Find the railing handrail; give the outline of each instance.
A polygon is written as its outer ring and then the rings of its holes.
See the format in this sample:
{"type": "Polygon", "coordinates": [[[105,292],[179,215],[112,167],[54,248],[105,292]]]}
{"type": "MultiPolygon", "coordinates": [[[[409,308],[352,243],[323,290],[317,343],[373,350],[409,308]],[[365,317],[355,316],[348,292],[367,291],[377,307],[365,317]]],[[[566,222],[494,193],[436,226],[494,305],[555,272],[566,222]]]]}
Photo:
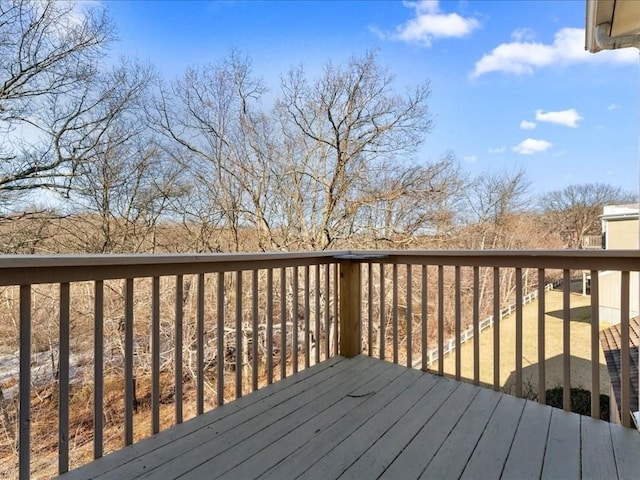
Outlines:
{"type": "Polygon", "coordinates": [[[353,256],[362,256],[361,263],[433,264],[448,266],[467,266],[508,267],[581,270],[599,270],[640,271],[640,250],[599,250],[557,249],[555,250],[398,250],[394,251],[384,250],[376,250],[377,257],[370,258],[372,251],[353,251],[347,252],[353,256]]]}
{"type": "Polygon", "coordinates": [[[594,270],[640,271],[640,251],[634,250],[408,250],[395,251],[382,250],[344,250],[336,251],[241,253],[137,254],[57,255],[0,255],[0,286],[102,280],[128,278],[151,277],[161,275],[209,273],[224,271],[252,270],[262,268],[312,265],[350,258],[362,263],[387,263],[436,264],[451,266],[472,266],[594,270]]]}
{"type": "Polygon", "coordinates": [[[347,252],[325,251],[312,252],[284,252],[212,254],[135,254],[113,255],[108,254],[43,256],[37,255],[0,255],[0,286],[105,280],[116,279],[238,271],[323,264],[335,262],[337,256],[343,255],[347,252]]]}

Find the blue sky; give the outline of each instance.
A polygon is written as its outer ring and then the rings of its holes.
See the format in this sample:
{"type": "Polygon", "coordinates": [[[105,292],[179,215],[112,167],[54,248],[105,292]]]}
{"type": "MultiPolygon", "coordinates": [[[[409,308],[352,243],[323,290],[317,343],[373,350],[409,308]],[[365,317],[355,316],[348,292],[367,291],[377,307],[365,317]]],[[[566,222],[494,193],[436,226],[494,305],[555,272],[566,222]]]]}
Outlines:
{"type": "Polygon", "coordinates": [[[329,59],[340,62],[371,49],[379,49],[379,60],[395,74],[398,89],[429,79],[432,91],[430,107],[436,125],[417,156],[418,161],[436,160],[451,150],[471,175],[525,169],[535,194],[557,189],[576,183],[603,182],[638,191],[638,170],[640,63],[638,52],[632,49],[594,54],[584,52],[585,1],[443,1],[439,2],[363,1],[201,1],[193,2],[103,1],[116,25],[119,42],[112,47],[112,55],[124,54],[151,61],[167,80],[180,75],[188,66],[218,61],[234,47],[251,58],[255,69],[276,96],[281,73],[302,62],[309,73],[318,72],[329,59]]]}

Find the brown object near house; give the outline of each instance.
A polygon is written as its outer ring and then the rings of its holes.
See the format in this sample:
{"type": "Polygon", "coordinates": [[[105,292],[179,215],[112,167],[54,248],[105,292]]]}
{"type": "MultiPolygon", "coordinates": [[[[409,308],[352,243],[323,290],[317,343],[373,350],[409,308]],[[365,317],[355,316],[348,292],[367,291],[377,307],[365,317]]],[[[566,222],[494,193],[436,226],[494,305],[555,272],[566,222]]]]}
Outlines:
{"type": "MultiPolygon", "coordinates": [[[[622,416],[620,411],[621,405],[621,376],[622,372],[621,359],[621,325],[617,324],[609,328],[605,329],[600,332],[600,341],[604,354],[611,383],[610,392],[610,417],[612,422],[620,424],[622,416]]],[[[629,320],[630,328],[629,336],[630,338],[630,401],[631,411],[638,410],[638,393],[639,389],[638,380],[638,348],[639,316],[629,320]]]]}

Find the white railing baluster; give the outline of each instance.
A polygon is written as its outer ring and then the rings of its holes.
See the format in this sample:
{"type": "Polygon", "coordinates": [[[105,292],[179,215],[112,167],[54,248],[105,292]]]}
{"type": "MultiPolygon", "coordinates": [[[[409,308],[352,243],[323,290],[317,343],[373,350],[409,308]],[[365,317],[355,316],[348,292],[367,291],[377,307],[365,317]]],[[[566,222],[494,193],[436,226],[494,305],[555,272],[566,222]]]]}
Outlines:
{"type": "Polygon", "coordinates": [[[133,414],[134,392],[134,298],[134,281],[132,277],[125,280],[125,307],[124,330],[124,379],[125,383],[124,388],[124,446],[129,445],[133,443],[133,414]]]}
{"type": "Polygon", "coordinates": [[[59,409],[58,428],[59,437],[58,452],[58,472],[63,473],[67,472],[69,468],[69,358],[70,352],[69,348],[70,310],[70,284],[66,282],[60,284],[59,325],[59,340],[58,371],[59,391],[58,405],[59,409]]]}
{"type": "Polygon", "coordinates": [[[252,390],[254,391],[258,390],[259,386],[258,358],[259,352],[258,347],[259,337],[258,333],[259,325],[259,283],[258,270],[253,270],[252,273],[252,390]]]}
{"type": "Polygon", "coordinates": [[[333,328],[334,346],[333,355],[338,355],[339,347],[338,349],[339,341],[339,274],[339,264],[334,262],[333,267],[333,296],[334,300],[333,305],[333,316],[334,330],[333,328]]]}
{"type": "Polygon", "coordinates": [[[218,272],[216,286],[217,286],[216,301],[217,310],[216,319],[216,334],[217,338],[216,347],[216,354],[217,360],[216,364],[217,388],[217,406],[223,406],[225,399],[224,393],[225,385],[224,373],[225,367],[225,352],[224,348],[225,344],[224,338],[225,290],[225,272],[218,272]]]}
{"type": "Polygon", "coordinates": [[[373,286],[373,263],[369,263],[367,273],[367,289],[368,287],[367,296],[368,303],[367,308],[367,318],[368,352],[368,356],[373,356],[373,311],[373,299],[374,295],[373,286]]]}
{"type": "Polygon", "coordinates": [[[314,282],[315,294],[315,323],[314,334],[315,338],[314,347],[314,358],[315,364],[320,363],[320,356],[322,341],[321,343],[320,316],[321,301],[320,294],[320,266],[315,264],[315,278],[314,282]]]}
{"type": "Polygon", "coordinates": [[[428,312],[427,297],[427,284],[428,280],[427,271],[427,265],[422,265],[421,272],[422,272],[421,279],[421,327],[422,371],[427,371],[429,360],[427,356],[428,352],[428,347],[427,336],[428,332],[427,327],[427,316],[428,312]]]}
{"type": "Polygon", "coordinates": [[[152,278],[152,333],[151,337],[152,359],[152,410],[151,433],[154,434],[160,432],[160,405],[159,401],[160,391],[160,278],[156,276],[152,278]]]}
{"type": "Polygon", "coordinates": [[[174,347],[174,360],[175,416],[175,423],[180,424],[183,420],[183,386],[182,382],[183,374],[183,361],[182,357],[183,333],[183,304],[184,288],[183,275],[176,275],[176,281],[175,304],[174,347]]]}
{"type": "Polygon", "coordinates": [[[236,340],[235,345],[235,395],[237,399],[243,396],[243,379],[242,375],[244,350],[243,339],[243,327],[242,323],[243,317],[243,272],[239,270],[240,271],[236,271],[236,299],[235,312],[236,314],[235,329],[236,340]]]}
{"type": "Polygon", "coordinates": [[[454,302],[455,314],[454,326],[455,330],[455,376],[456,380],[460,380],[461,376],[461,350],[460,346],[461,328],[461,273],[460,266],[455,266],[454,270],[455,280],[454,302]]]}
{"type": "Polygon", "coordinates": [[[380,313],[380,336],[379,357],[382,361],[386,359],[386,309],[385,286],[385,266],[382,262],[379,265],[380,273],[379,271],[380,279],[380,303],[379,307],[380,313]]]}
{"type": "Polygon", "coordinates": [[[287,374],[286,370],[287,348],[286,324],[287,312],[286,289],[286,268],[281,268],[280,272],[280,342],[281,346],[280,351],[280,379],[286,378],[287,374]]]}
{"type": "Polygon", "coordinates": [[[474,352],[474,384],[479,386],[480,376],[480,328],[479,324],[480,310],[479,285],[479,267],[474,265],[473,270],[473,334],[474,342],[473,346],[474,352]]]}
{"type": "Polygon", "coordinates": [[[28,480],[30,477],[30,456],[31,446],[30,439],[31,382],[31,285],[20,285],[20,307],[19,311],[20,321],[20,372],[19,401],[20,405],[19,418],[19,476],[20,480],[28,480]]]}
{"type": "Polygon", "coordinates": [[[523,380],[522,376],[523,360],[523,302],[522,298],[523,294],[522,275],[522,269],[516,267],[515,272],[516,289],[515,293],[516,299],[516,305],[515,309],[516,313],[515,325],[516,323],[515,354],[515,368],[516,370],[515,389],[517,397],[522,397],[523,393],[523,380]]]}
{"type": "Polygon", "coordinates": [[[500,301],[500,274],[499,267],[493,267],[493,315],[494,319],[493,330],[493,363],[494,383],[493,381],[494,390],[499,391],[501,386],[500,377],[500,323],[501,318],[500,301]]]}
{"type": "Polygon", "coordinates": [[[444,265],[438,265],[438,374],[443,376],[444,372],[444,265]]]}
{"type": "Polygon", "coordinates": [[[266,287],[267,291],[266,293],[267,297],[267,310],[266,315],[267,319],[266,340],[266,359],[267,381],[268,384],[273,383],[273,306],[273,269],[269,268],[267,271],[267,283],[266,287]]]}
{"type": "Polygon", "coordinates": [[[566,411],[571,411],[571,397],[570,393],[571,383],[570,377],[571,363],[570,357],[571,353],[571,336],[570,313],[571,309],[570,304],[570,291],[571,287],[570,280],[570,270],[564,268],[563,273],[563,409],[566,411]]]}
{"type": "Polygon", "coordinates": [[[103,411],[104,359],[104,283],[101,279],[94,282],[94,375],[93,416],[94,432],[93,453],[94,459],[102,458],[103,454],[103,411]]]}
{"type": "Polygon", "coordinates": [[[599,272],[596,270],[590,270],[591,280],[590,285],[591,307],[591,383],[591,414],[592,418],[600,418],[600,351],[599,332],[600,328],[599,321],[599,272]]]}
{"type": "Polygon", "coordinates": [[[310,266],[305,264],[304,271],[304,326],[305,338],[304,342],[305,346],[305,368],[309,368],[310,364],[311,334],[310,336],[310,266]]]}
{"type": "Polygon", "coordinates": [[[621,274],[620,327],[621,333],[620,337],[621,345],[620,351],[621,369],[620,385],[621,387],[621,397],[620,414],[622,425],[627,427],[631,427],[631,415],[630,392],[631,387],[630,376],[630,283],[630,273],[622,270],[621,274]]]}
{"type": "Polygon", "coordinates": [[[292,293],[293,291],[292,307],[292,370],[294,374],[298,372],[299,335],[299,326],[298,322],[299,308],[299,278],[298,280],[299,271],[298,266],[293,266],[292,285],[292,293]]]}
{"type": "MultiPolygon", "coordinates": [[[[324,270],[324,297],[325,301],[324,312],[324,319],[325,341],[325,360],[330,357],[330,343],[331,339],[330,320],[330,265],[325,263],[324,270]]],[[[362,336],[360,336],[360,349],[361,351],[362,336]]]]}
{"type": "Polygon", "coordinates": [[[407,367],[412,368],[412,352],[413,348],[412,331],[412,319],[413,315],[412,306],[413,301],[412,294],[412,266],[408,263],[406,266],[406,282],[407,280],[406,295],[407,308],[406,315],[406,321],[407,345],[406,347],[407,351],[406,355],[407,367]]]}
{"type": "Polygon", "coordinates": [[[545,314],[545,298],[547,287],[545,284],[545,270],[541,267],[538,271],[538,402],[542,404],[546,404],[546,362],[545,339],[545,327],[546,323],[545,314]]]}
{"type": "Polygon", "coordinates": [[[395,262],[392,266],[392,318],[393,340],[393,362],[397,364],[398,362],[399,338],[398,315],[398,266],[395,262]]]}
{"type": "Polygon", "coordinates": [[[205,275],[201,272],[197,277],[197,297],[196,342],[196,347],[197,377],[196,382],[197,396],[196,403],[197,415],[204,413],[204,385],[205,381],[204,374],[204,327],[205,305],[205,275]]]}

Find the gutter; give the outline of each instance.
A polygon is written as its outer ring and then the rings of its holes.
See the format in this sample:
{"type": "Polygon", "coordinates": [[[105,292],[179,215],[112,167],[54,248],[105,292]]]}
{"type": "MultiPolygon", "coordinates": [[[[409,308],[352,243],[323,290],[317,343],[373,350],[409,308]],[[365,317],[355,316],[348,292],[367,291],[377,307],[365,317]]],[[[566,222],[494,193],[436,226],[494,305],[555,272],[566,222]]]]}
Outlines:
{"type": "Polygon", "coordinates": [[[614,214],[600,215],[599,217],[601,220],[612,221],[630,219],[636,219],[640,216],[637,212],[635,213],[614,214]]]}
{"type": "Polygon", "coordinates": [[[611,23],[602,23],[604,24],[597,25],[595,29],[595,43],[599,49],[608,50],[631,47],[640,48],[640,35],[629,35],[614,37],[610,36],[611,27],[611,23]]]}

